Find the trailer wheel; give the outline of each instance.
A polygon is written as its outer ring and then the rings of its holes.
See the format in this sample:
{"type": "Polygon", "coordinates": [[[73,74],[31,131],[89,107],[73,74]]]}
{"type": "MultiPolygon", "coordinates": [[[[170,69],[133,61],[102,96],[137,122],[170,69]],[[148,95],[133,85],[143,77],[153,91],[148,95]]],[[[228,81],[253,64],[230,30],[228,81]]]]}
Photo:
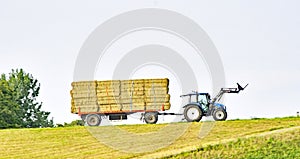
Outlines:
{"type": "Polygon", "coordinates": [[[145,122],[148,124],[156,124],[158,120],[158,113],[154,112],[146,112],[144,116],[145,122]]]}
{"type": "Polygon", "coordinates": [[[213,113],[213,117],[215,121],[222,121],[226,120],[227,116],[227,112],[223,109],[216,109],[213,113]]]}
{"type": "Polygon", "coordinates": [[[86,116],[86,123],[90,126],[99,126],[101,121],[101,119],[99,115],[95,114],[90,114],[86,116]]]}
{"type": "Polygon", "coordinates": [[[185,107],[184,111],[184,115],[185,119],[189,122],[199,122],[202,118],[202,113],[203,115],[201,108],[200,110],[199,106],[195,105],[189,105],[185,107]]]}

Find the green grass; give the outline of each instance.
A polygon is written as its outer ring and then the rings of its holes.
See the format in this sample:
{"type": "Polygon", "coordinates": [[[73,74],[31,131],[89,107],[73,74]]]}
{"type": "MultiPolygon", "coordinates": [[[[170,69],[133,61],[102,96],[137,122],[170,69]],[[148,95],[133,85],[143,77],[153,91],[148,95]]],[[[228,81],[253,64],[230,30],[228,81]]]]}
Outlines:
{"type": "Polygon", "coordinates": [[[270,158],[268,159],[280,158],[291,159],[300,158],[300,129],[290,131],[276,134],[274,134],[262,137],[253,137],[244,139],[240,139],[227,143],[214,145],[210,145],[206,147],[199,147],[196,151],[182,153],[178,155],[167,157],[165,158],[205,158],[210,159],[208,158],[219,159],[230,158],[237,159],[242,158],[240,159],[248,158],[259,159],[263,159],[270,158]]]}
{"type": "MultiPolygon", "coordinates": [[[[164,155],[165,153],[175,151],[180,153],[181,149],[193,146],[199,148],[198,152],[184,153],[174,157],[179,158],[184,157],[191,158],[203,155],[209,155],[209,152],[213,153],[217,152],[223,155],[227,153],[229,157],[244,151],[248,152],[240,158],[257,158],[250,155],[260,153],[256,156],[263,156],[264,152],[277,151],[279,156],[283,155],[279,153],[282,144],[284,148],[282,150],[293,154],[292,150],[288,149],[287,145],[292,145],[293,142],[299,142],[299,136],[300,132],[293,132],[294,135],[288,134],[289,137],[279,136],[272,136],[272,138],[254,139],[241,139],[236,142],[232,142],[228,145],[221,145],[209,146],[209,149],[202,145],[214,142],[220,142],[227,139],[234,139],[242,138],[246,136],[266,132],[270,132],[282,129],[296,126],[300,126],[300,118],[277,118],[275,119],[239,120],[231,121],[215,122],[209,134],[203,138],[199,138],[199,132],[204,123],[183,123],[146,125],[126,125],[110,127],[109,126],[93,128],[79,127],[49,128],[23,129],[8,129],[0,130],[0,158],[121,158],[142,157],[153,154],[157,154],[164,155]],[[170,140],[169,145],[165,147],[160,145],[160,143],[183,128],[187,129],[174,141],[170,140]],[[121,151],[112,144],[122,145],[121,150],[127,149],[132,150],[144,150],[145,146],[152,145],[158,149],[149,150],[149,152],[141,151],[141,153],[132,153],[136,151],[121,151]],[[103,133],[110,135],[109,138],[95,138],[97,135],[92,135],[88,132],[95,130],[100,134],[103,133]],[[121,135],[116,129],[126,132],[132,135],[121,135]],[[143,135],[150,136],[147,139],[139,138],[143,135]],[[247,146],[252,144],[253,148],[246,150],[247,146]],[[160,131],[162,132],[157,136],[153,133],[160,131]],[[113,145],[104,144],[107,140],[113,145]],[[158,140],[151,140],[153,135],[153,138],[158,137],[158,140]],[[166,128],[171,131],[161,131],[166,128]],[[272,146],[267,147],[266,142],[272,146]],[[296,139],[293,138],[295,135],[296,139]]],[[[299,148],[295,149],[296,144],[292,147],[299,155],[299,148]]]]}

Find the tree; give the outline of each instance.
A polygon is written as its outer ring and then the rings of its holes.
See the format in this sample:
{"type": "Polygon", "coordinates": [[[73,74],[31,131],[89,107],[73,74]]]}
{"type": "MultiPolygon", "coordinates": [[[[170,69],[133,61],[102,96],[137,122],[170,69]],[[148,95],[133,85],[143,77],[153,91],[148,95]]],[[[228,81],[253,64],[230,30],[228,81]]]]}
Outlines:
{"type": "Polygon", "coordinates": [[[0,128],[6,128],[21,127],[21,125],[22,119],[18,117],[18,113],[19,115],[21,112],[21,110],[20,105],[17,104],[13,98],[13,90],[10,89],[8,85],[8,83],[5,79],[5,75],[3,75],[1,76],[0,85],[0,128]]]}
{"type": "Polygon", "coordinates": [[[50,112],[43,111],[41,110],[42,104],[37,101],[37,96],[38,98],[40,88],[40,84],[37,79],[34,79],[32,75],[23,71],[23,69],[18,70],[13,70],[9,73],[8,77],[4,74],[1,75],[0,84],[0,128],[14,128],[23,127],[21,128],[28,127],[32,128],[35,127],[53,127],[53,121],[48,119],[50,112]]]}

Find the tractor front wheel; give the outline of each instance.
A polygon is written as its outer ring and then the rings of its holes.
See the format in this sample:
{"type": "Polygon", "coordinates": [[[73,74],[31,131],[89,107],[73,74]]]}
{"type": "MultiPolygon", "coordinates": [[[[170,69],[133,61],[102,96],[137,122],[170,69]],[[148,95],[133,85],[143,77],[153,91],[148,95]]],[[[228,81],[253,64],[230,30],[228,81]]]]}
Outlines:
{"type": "Polygon", "coordinates": [[[223,109],[216,109],[213,113],[213,117],[215,121],[222,121],[226,120],[227,116],[227,112],[223,109]]]}
{"type": "Polygon", "coordinates": [[[184,111],[184,115],[185,119],[189,122],[199,122],[202,118],[202,114],[203,116],[202,110],[198,107],[200,106],[194,105],[189,105],[185,107],[184,111]]]}

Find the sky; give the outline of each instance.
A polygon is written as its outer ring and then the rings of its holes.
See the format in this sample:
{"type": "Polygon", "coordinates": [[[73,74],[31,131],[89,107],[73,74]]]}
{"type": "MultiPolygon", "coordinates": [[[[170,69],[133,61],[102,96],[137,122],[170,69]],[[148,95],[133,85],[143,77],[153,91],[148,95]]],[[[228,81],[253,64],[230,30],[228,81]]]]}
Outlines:
{"type": "MultiPolygon", "coordinates": [[[[0,0],[0,73],[9,73],[11,69],[22,68],[40,81],[41,87],[39,101],[43,102],[43,110],[50,112],[56,123],[69,122],[79,117],[70,113],[70,95],[71,83],[74,79],[74,71],[78,55],[84,43],[95,29],[111,18],[129,11],[148,8],[158,8],[173,11],[185,16],[197,23],[207,34],[216,48],[221,58],[224,69],[226,79],[224,87],[235,87],[235,83],[239,82],[244,85],[250,83],[246,90],[238,94],[231,94],[226,96],[224,103],[227,107],[228,119],[260,117],[278,117],[295,115],[300,109],[298,102],[300,83],[300,65],[298,61],[300,57],[300,2],[295,0],[255,0],[241,1],[233,0],[223,1],[219,0],[195,1],[161,0],[90,1],[68,0],[60,1],[56,0],[46,1],[30,0],[26,1],[16,0],[6,1],[0,0]]],[[[181,39],[169,33],[155,30],[143,30],[127,34],[120,38],[108,47],[105,54],[98,63],[97,68],[94,74],[94,79],[98,80],[111,79],[118,61],[130,51],[140,46],[151,44],[157,44],[170,47],[178,52],[190,64],[197,79],[199,91],[212,93],[212,86],[210,74],[202,57],[197,56],[194,49],[181,39]]],[[[179,95],[186,92],[182,92],[181,85],[175,73],[161,66],[148,64],[132,70],[131,78],[170,77],[171,111],[176,112],[180,110],[181,100],[179,95]]],[[[167,122],[172,119],[162,119],[167,122]]]]}

